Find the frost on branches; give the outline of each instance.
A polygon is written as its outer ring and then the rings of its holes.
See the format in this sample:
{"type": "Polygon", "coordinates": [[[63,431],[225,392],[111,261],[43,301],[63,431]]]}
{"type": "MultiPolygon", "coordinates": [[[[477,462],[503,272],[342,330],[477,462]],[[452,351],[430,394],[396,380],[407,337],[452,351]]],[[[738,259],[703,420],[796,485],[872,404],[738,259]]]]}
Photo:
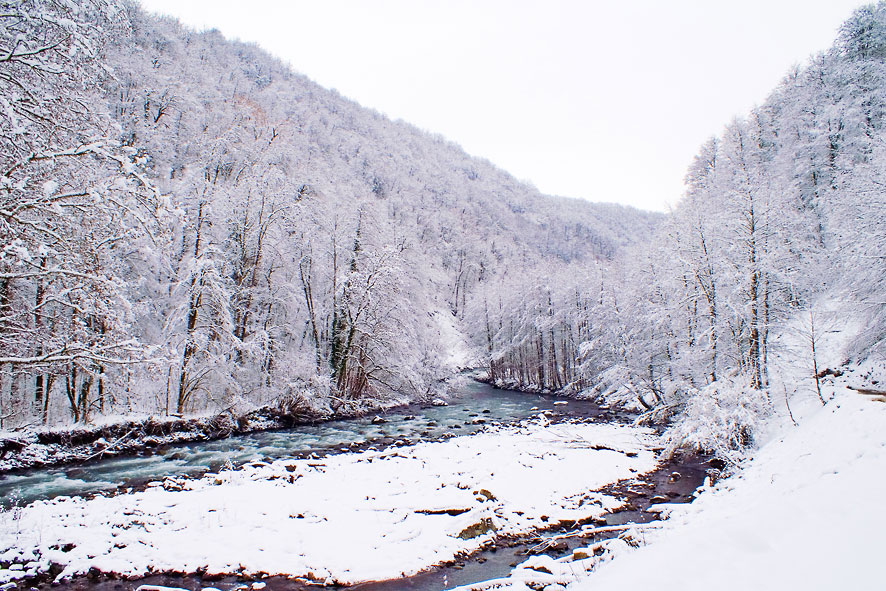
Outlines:
{"type": "MultiPolygon", "coordinates": [[[[550,199],[446,141],[384,118],[310,82],[255,47],[225,40],[216,32],[193,33],[172,20],[149,16],[133,4],[97,0],[78,3],[43,1],[5,3],[2,15],[2,205],[3,233],[0,344],[2,428],[91,420],[123,414],[245,413],[256,407],[324,416],[445,393],[449,377],[479,355],[474,336],[486,335],[479,304],[516,306],[497,297],[497,288],[523,290],[518,269],[566,268],[571,261],[591,265],[632,241],[626,228],[653,225],[658,218],[624,208],[550,199]]],[[[539,287],[520,327],[495,338],[496,345],[517,351],[508,341],[532,334],[544,349],[538,354],[545,371],[522,385],[556,390],[575,381],[574,356],[579,327],[569,315],[580,284],[564,289],[539,287]]]]}
{"type": "Polygon", "coordinates": [[[101,51],[107,37],[119,26],[120,7],[99,1],[78,7],[62,1],[5,2],[0,15],[0,198],[0,362],[3,380],[1,422],[23,414],[48,415],[53,396],[66,395],[73,420],[83,420],[96,409],[104,410],[108,382],[127,365],[143,357],[146,350],[132,337],[129,287],[121,278],[134,251],[151,240],[160,199],[140,169],[136,152],[119,144],[117,127],[106,113],[94,108],[103,72],[101,51]]]}
{"type": "Polygon", "coordinates": [[[862,8],[842,27],[835,46],[787,75],[766,102],[705,143],[687,170],[685,197],[667,217],[614,206],[546,196],[446,141],[367,110],[307,80],[254,46],[227,41],[217,31],[199,33],[112,0],[72,2],[6,2],[0,18],[0,233],[0,428],[91,420],[99,415],[220,413],[237,416],[259,407],[324,416],[446,394],[448,379],[466,364],[485,367],[489,380],[503,386],[597,397],[647,413],[646,420],[674,421],[673,439],[719,452],[750,441],[753,422],[784,395],[774,391],[770,365],[780,346],[777,337],[794,318],[815,316],[818,301],[835,301],[865,321],[846,358],[883,355],[886,338],[884,202],[884,4],[862,8]],[[685,422],[708,419],[718,427],[707,436],[685,422]]]}
{"type": "Polygon", "coordinates": [[[799,320],[804,326],[801,380],[816,380],[846,362],[884,356],[886,305],[882,297],[886,268],[886,230],[882,192],[886,105],[886,3],[858,9],[842,28],[834,47],[787,75],[766,102],[704,144],[687,172],[685,195],[654,240],[623,255],[610,275],[616,285],[603,290],[592,315],[600,320],[580,349],[583,368],[595,394],[648,411],[648,419],[677,420],[670,432],[672,440],[726,455],[752,440],[753,426],[796,389],[770,376],[773,359],[798,338],[782,338],[799,320]],[[862,317],[860,330],[843,357],[824,364],[817,357],[815,342],[828,331],[814,325],[822,301],[837,302],[844,323],[862,317]]]}

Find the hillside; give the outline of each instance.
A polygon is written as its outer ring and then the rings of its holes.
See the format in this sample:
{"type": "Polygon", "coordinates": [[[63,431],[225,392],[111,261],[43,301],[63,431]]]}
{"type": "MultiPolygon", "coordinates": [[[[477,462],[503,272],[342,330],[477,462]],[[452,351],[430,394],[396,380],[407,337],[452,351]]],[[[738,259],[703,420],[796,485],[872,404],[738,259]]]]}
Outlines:
{"type": "Polygon", "coordinates": [[[257,48],[145,14],[135,5],[104,1],[75,12],[65,3],[49,0],[22,4],[8,15],[5,99],[4,140],[2,298],[3,426],[90,420],[101,415],[242,412],[268,404],[287,414],[332,415],[441,394],[460,365],[479,365],[496,384],[530,390],[569,392],[649,411],[644,420],[670,423],[672,446],[687,444],[728,456],[752,443],[756,424],[771,412],[772,391],[781,381],[769,371],[789,326],[809,336],[807,380],[821,371],[812,346],[831,320],[828,305],[863,319],[841,362],[883,355],[884,336],[882,207],[884,83],[883,5],[860,10],[844,25],[835,46],[789,74],[768,100],[702,146],[686,177],[686,194],[668,218],[616,206],[546,196],[438,137],[383,117],[312,83],[257,48]]]}
{"type": "MultiPolygon", "coordinates": [[[[686,194],[651,241],[628,250],[611,268],[612,282],[590,313],[597,322],[584,343],[582,362],[592,393],[648,412],[645,419],[670,424],[671,446],[690,445],[736,459],[755,441],[760,423],[782,406],[783,398],[813,389],[822,406],[830,393],[821,379],[855,364],[883,360],[886,342],[886,304],[882,297],[886,273],[886,226],[883,222],[884,141],[886,137],[886,3],[858,9],[842,27],[833,46],[792,71],[760,106],[728,123],[721,134],[702,145],[686,174],[686,194]],[[852,330],[830,360],[823,357],[821,344],[834,330],[852,330]],[[795,357],[800,372],[787,376],[778,370],[777,360],[786,355],[795,357]]],[[[874,371],[860,387],[874,388],[885,376],[874,371]]]]}
{"type": "MultiPolygon", "coordinates": [[[[145,14],[137,5],[105,1],[75,8],[52,0],[27,2],[10,8],[5,43],[14,49],[4,71],[23,85],[5,84],[4,97],[16,116],[4,119],[4,239],[9,246],[3,261],[3,428],[34,422],[87,422],[100,415],[140,413],[180,414],[245,410],[265,403],[319,413],[353,412],[364,406],[439,394],[467,354],[467,340],[482,346],[485,329],[475,320],[485,286],[512,280],[517,298],[552,273],[578,277],[630,244],[646,239],[661,217],[618,206],[549,197],[443,139],[379,115],[311,82],[256,47],[226,40],[216,32],[194,33],[174,21],[145,14]]],[[[562,381],[572,380],[577,334],[568,338],[562,381]]]]}

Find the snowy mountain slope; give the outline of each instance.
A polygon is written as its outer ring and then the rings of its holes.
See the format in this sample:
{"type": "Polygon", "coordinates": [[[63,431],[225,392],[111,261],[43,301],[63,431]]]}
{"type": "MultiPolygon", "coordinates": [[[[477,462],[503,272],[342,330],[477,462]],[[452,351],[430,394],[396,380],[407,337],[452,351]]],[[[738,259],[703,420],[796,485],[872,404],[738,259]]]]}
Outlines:
{"type": "Polygon", "coordinates": [[[727,123],[721,133],[704,143],[686,170],[686,191],[652,241],[624,252],[591,302],[590,324],[580,350],[587,390],[614,403],[628,403],[649,412],[648,420],[683,423],[673,439],[726,456],[752,444],[762,419],[783,396],[782,381],[792,393],[794,385],[775,368],[780,336],[789,325],[803,325],[803,332],[824,335],[827,315],[854,322],[858,328],[843,355],[854,362],[883,357],[886,344],[886,265],[886,229],[882,186],[886,167],[886,2],[860,7],[841,27],[833,45],[790,71],[762,104],[727,123]],[[837,314],[820,306],[826,298],[835,298],[837,314]]]}
{"type": "Polygon", "coordinates": [[[382,399],[422,397],[453,370],[433,316],[449,312],[455,329],[476,345],[483,341],[485,327],[465,319],[484,304],[481,288],[508,275],[543,282],[553,265],[571,269],[591,266],[646,236],[662,217],[622,207],[547,196],[444,139],[388,119],[311,82],[257,47],[226,40],[217,32],[191,32],[173,20],[150,16],[133,3],[102,0],[80,6],[53,0],[32,0],[11,5],[4,42],[23,48],[0,66],[20,84],[0,88],[15,117],[3,122],[4,218],[8,256],[0,262],[5,326],[0,352],[5,367],[0,429],[31,423],[89,422],[93,416],[119,413],[162,414],[237,411],[285,399],[306,398],[341,409],[382,399]]]}

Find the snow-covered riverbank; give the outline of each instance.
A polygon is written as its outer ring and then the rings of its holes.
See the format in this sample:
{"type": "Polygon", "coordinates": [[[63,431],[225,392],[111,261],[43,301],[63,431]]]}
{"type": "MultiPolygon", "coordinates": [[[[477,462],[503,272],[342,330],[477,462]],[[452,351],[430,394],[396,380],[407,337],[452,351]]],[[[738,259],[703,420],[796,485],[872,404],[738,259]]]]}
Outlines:
{"type": "Polygon", "coordinates": [[[593,550],[581,550],[557,562],[549,557],[535,557],[516,568],[509,578],[469,586],[464,589],[498,588],[519,591],[551,584],[568,586],[571,591],[654,589],[658,591],[776,589],[883,589],[882,536],[886,528],[886,515],[881,509],[886,480],[886,404],[851,387],[874,375],[883,375],[883,363],[865,368],[825,389],[829,404],[822,406],[814,390],[807,387],[792,398],[790,415],[784,401],[769,423],[765,442],[743,462],[736,474],[701,492],[693,503],[660,506],[670,519],[627,532],[627,542],[614,540],[597,545],[597,552],[605,551],[601,559],[593,557],[593,550]]]}
{"type": "Polygon", "coordinates": [[[800,426],[787,429],[782,435],[763,446],[740,474],[728,479],[690,504],[675,507],[666,527],[648,536],[653,543],[605,565],[580,587],[589,590],[654,588],[660,590],[709,589],[714,580],[718,589],[874,589],[883,587],[882,537],[886,527],[886,514],[882,509],[883,492],[886,488],[886,405],[846,391],[827,406],[800,420],[800,426]],[[682,576],[664,575],[678,571],[682,576]]]}
{"type": "Polygon", "coordinates": [[[90,499],[60,498],[0,514],[0,560],[10,566],[0,571],[0,582],[48,569],[52,562],[64,567],[61,577],[84,573],[91,568],[133,576],[162,571],[283,574],[341,583],[392,578],[421,570],[482,546],[495,535],[524,533],[560,522],[594,518],[621,505],[621,499],[589,491],[654,470],[657,464],[653,449],[660,443],[649,429],[594,423],[549,424],[543,418],[519,427],[500,428],[479,434],[377,452],[342,454],[319,460],[284,460],[211,475],[198,480],[172,481],[136,493],[90,499]]]}

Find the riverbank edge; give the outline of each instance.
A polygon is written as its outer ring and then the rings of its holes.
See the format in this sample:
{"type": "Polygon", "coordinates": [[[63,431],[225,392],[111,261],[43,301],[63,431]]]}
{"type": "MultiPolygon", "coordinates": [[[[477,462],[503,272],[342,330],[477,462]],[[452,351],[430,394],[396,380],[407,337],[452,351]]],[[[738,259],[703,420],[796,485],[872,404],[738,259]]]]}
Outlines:
{"type": "Polygon", "coordinates": [[[73,425],[51,428],[36,428],[17,433],[0,433],[0,476],[36,468],[53,468],[81,463],[108,456],[129,456],[166,446],[225,439],[232,436],[286,429],[338,420],[354,419],[392,411],[405,411],[432,403],[432,401],[399,399],[386,401],[372,400],[355,401],[347,409],[328,412],[283,404],[270,404],[239,414],[230,410],[210,415],[186,417],[166,416],[148,416],[135,419],[112,420],[96,425],[73,425]]]}
{"type": "Polygon", "coordinates": [[[515,391],[530,394],[535,394],[555,396],[567,399],[589,401],[597,403],[602,408],[608,408],[615,412],[629,413],[633,415],[639,415],[642,411],[627,404],[613,404],[612,401],[607,401],[604,396],[585,389],[577,389],[571,384],[556,390],[548,388],[543,388],[533,384],[523,384],[515,380],[491,379],[486,369],[476,370],[471,377],[478,382],[484,383],[496,389],[515,391]]]}

